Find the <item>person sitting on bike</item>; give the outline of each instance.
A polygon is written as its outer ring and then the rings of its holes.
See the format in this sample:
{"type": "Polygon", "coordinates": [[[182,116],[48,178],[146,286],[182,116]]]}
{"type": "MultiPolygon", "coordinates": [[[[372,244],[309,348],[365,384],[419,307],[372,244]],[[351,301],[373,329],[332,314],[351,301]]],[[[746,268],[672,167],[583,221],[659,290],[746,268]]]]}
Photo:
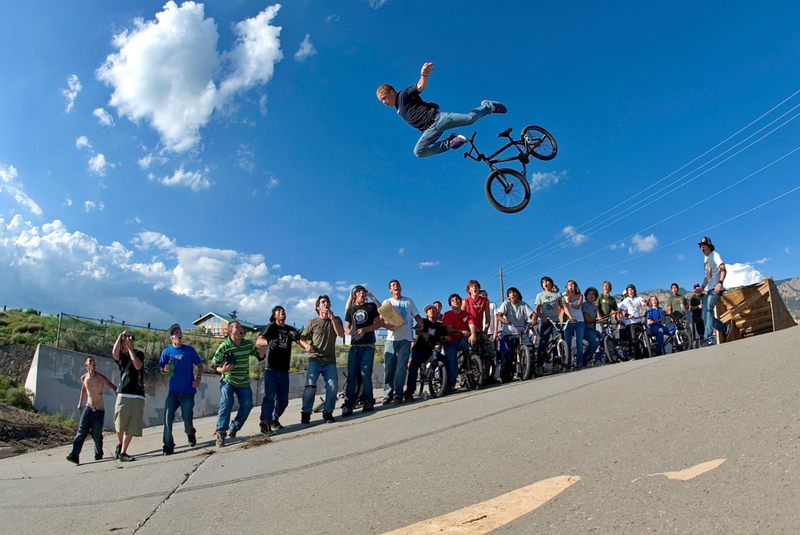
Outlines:
{"type": "MultiPolygon", "coordinates": [[[[584,364],[588,364],[591,358],[593,359],[600,342],[599,332],[596,327],[598,316],[598,308],[596,301],[598,294],[597,288],[589,287],[584,291],[584,300],[581,311],[585,322],[584,339],[588,344],[583,356],[583,360],[584,364]]],[[[595,362],[596,366],[601,362],[595,362]]]]}
{"type": "Polygon", "coordinates": [[[443,325],[448,330],[449,341],[444,347],[446,362],[445,361],[448,377],[448,392],[453,390],[456,382],[458,353],[468,347],[468,343],[467,338],[470,334],[468,322],[468,316],[466,312],[462,310],[462,298],[455,293],[450,295],[449,302],[451,310],[444,313],[443,318],[443,325]]]}
{"type": "Polygon", "coordinates": [[[418,324],[416,330],[417,336],[411,350],[411,358],[408,370],[408,376],[406,388],[404,395],[405,401],[413,401],[413,395],[416,389],[418,380],[419,367],[430,358],[437,345],[443,341],[447,341],[447,329],[438,320],[439,310],[435,305],[431,304],[424,307],[424,312],[427,317],[422,319],[422,324],[418,324]]]}
{"type": "Polygon", "coordinates": [[[598,305],[599,319],[603,320],[610,316],[616,321],[619,321],[619,313],[617,303],[615,299],[611,294],[612,286],[609,281],[604,281],[602,285],[603,293],[598,298],[597,303],[598,305]]]}
{"type": "Polygon", "coordinates": [[[541,324],[538,336],[536,350],[537,355],[536,359],[536,375],[542,375],[547,348],[554,331],[554,324],[559,321],[559,309],[563,302],[563,298],[560,292],[555,291],[554,284],[552,278],[546,276],[541,278],[541,284],[543,291],[538,294],[535,300],[535,312],[532,318],[532,323],[536,324],[537,320],[541,320],[541,324]]]}
{"type": "Polygon", "coordinates": [[[495,352],[493,340],[488,336],[486,332],[491,321],[490,316],[488,299],[480,294],[480,283],[476,280],[470,280],[467,284],[467,291],[469,295],[462,303],[462,310],[466,312],[468,316],[468,324],[470,331],[468,342],[481,357],[493,361],[495,357],[495,352]]]}
{"type": "Polygon", "coordinates": [[[527,321],[534,316],[534,312],[527,303],[523,301],[520,292],[514,287],[510,287],[507,292],[508,299],[502,303],[495,317],[503,326],[502,339],[507,349],[502,353],[502,360],[500,372],[501,382],[508,382],[512,380],[515,371],[514,358],[516,346],[518,342],[530,345],[530,341],[525,332],[527,321]]]}
{"type": "Polygon", "coordinates": [[[655,334],[657,338],[657,348],[658,354],[663,354],[664,346],[664,334],[668,332],[665,323],[664,314],[662,309],[659,305],[659,299],[654,295],[650,300],[651,308],[647,311],[646,316],[647,327],[651,334],[655,334]]]}
{"type": "Polygon", "coordinates": [[[386,105],[397,109],[397,114],[411,126],[421,131],[422,134],[414,149],[415,156],[422,158],[445,152],[452,149],[458,149],[468,141],[465,136],[453,134],[443,141],[438,140],[446,130],[471,125],[479,119],[491,113],[506,113],[507,108],[498,102],[484,100],[479,107],[466,114],[441,112],[437,104],[423,101],[419,94],[427,88],[429,74],[434,70],[434,63],[424,63],[419,81],[398,93],[390,84],[381,85],[377,90],[377,98],[386,105]]]}
{"type": "Polygon", "coordinates": [[[669,296],[666,307],[667,313],[672,319],[673,323],[681,329],[685,329],[685,310],[688,310],[689,306],[688,302],[685,296],[679,294],[679,287],[677,283],[672,283],[671,288],[672,295],[669,296]]]}
{"type": "Polygon", "coordinates": [[[571,356],[573,335],[574,335],[576,352],[575,355],[575,360],[572,364],[572,371],[583,367],[583,342],[585,326],[582,310],[583,297],[575,280],[568,280],[566,286],[566,293],[564,296],[565,305],[563,308],[564,312],[567,317],[567,323],[564,334],[568,349],[568,354],[571,356]]]}
{"type": "Polygon", "coordinates": [[[702,316],[702,308],[705,295],[700,284],[694,284],[693,293],[689,301],[689,306],[688,310],[691,312],[693,335],[693,344],[698,348],[704,334],[704,324],[702,316]]]}
{"type": "Polygon", "coordinates": [[[647,306],[643,299],[637,295],[636,288],[634,284],[629,284],[626,288],[626,296],[619,305],[620,321],[626,328],[620,331],[621,338],[624,339],[628,347],[628,355],[636,359],[643,358],[636,343],[642,332],[647,306]]]}

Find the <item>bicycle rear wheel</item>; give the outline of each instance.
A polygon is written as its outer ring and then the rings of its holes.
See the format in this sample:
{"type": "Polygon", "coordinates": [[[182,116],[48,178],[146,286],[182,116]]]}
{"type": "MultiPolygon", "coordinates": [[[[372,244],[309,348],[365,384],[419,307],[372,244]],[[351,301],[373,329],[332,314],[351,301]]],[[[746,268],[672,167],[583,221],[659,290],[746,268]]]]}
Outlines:
{"type": "Polygon", "coordinates": [[[521,381],[529,380],[532,370],[532,357],[529,348],[524,343],[519,342],[515,351],[516,363],[516,372],[521,381]]]}
{"type": "Polygon", "coordinates": [[[442,361],[436,360],[431,366],[428,371],[428,384],[431,397],[436,398],[444,396],[448,385],[447,382],[447,372],[445,364],[442,361]]]}
{"type": "Polygon", "coordinates": [[[553,159],[557,153],[557,145],[555,140],[551,134],[541,127],[531,125],[524,128],[521,135],[527,151],[531,155],[538,159],[547,161],[553,159]]]}
{"type": "Polygon", "coordinates": [[[609,363],[616,363],[618,359],[617,347],[614,339],[608,334],[604,339],[603,344],[603,348],[607,359],[609,363]]]}
{"type": "Polygon", "coordinates": [[[523,175],[516,171],[511,169],[495,169],[488,177],[485,186],[485,191],[487,198],[492,206],[498,210],[505,213],[515,213],[520,211],[526,207],[530,199],[531,193],[530,187],[527,180],[523,175]]]}

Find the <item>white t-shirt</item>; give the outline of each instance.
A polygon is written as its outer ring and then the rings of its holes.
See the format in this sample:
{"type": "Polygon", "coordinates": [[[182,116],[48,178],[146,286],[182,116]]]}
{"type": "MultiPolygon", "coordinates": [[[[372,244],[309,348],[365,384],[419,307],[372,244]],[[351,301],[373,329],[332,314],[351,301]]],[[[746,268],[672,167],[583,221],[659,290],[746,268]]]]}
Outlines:
{"type": "Polygon", "coordinates": [[[575,308],[570,305],[576,305],[581,296],[577,294],[572,301],[568,301],[568,297],[564,296],[564,300],[569,307],[569,311],[575,321],[579,322],[584,322],[584,320],[582,312],[582,308],[575,308]]]}
{"type": "Polygon", "coordinates": [[[415,317],[420,315],[413,301],[405,296],[399,299],[389,298],[383,302],[383,304],[390,303],[404,319],[405,323],[394,330],[388,330],[386,341],[399,341],[404,340],[413,341],[413,325],[415,321],[415,317]]]}
{"type": "Polygon", "coordinates": [[[720,271],[719,266],[723,264],[723,262],[719,254],[715,251],[714,251],[704,258],[704,264],[705,276],[708,282],[706,288],[707,291],[713,290],[720,281],[720,271]]]}
{"type": "Polygon", "coordinates": [[[487,332],[489,335],[493,335],[495,332],[495,328],[497,323],[496,314],[498,310],[497,305],[493,302],[489,302],[489,311],[490,315],[489,326],[487,332]]]}
{"type": "Polygon", "coordinates": [[[632,323],[642,323],[645,317],[645,313],[647,309],[647,306],[642,298],[637,295],[633,298],[625,297],[619,306],[619,309],[627,312],[627,317],[621,315],[621,321],[623,325],[628,325],[632,323]]]}

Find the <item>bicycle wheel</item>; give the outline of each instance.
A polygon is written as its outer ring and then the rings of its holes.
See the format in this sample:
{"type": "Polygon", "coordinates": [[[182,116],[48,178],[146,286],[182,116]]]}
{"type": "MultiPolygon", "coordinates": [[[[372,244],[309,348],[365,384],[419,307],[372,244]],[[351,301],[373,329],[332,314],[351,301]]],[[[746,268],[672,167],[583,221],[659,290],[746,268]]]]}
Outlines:
{"type": "Polygon", "coordinates": [[[528,153],[538,159],[547,161],[553,159],[557,153],[557,145],[555,140],[551,134],[541,127],[535,126],[526,126],[522,131],[521,135],[528,153]]]}
{"type": "Polygon", "coordinates": [[[436,398],[444,396],[447,388],[447,370],[445,365],[442,361],[436,360],[429,369],[428,374],[428,385],[430,394],[432,398],[436,398]]]}
{"type": "Polygon", "coordinates": [[[495,169],[488,177],[485,186],[485,191],[487,198],[492,206],[498,210],[505,213],[515,213],[520,211],[526,207],[530,199],[531,191],[528,182],[524,176],[515,170],[509,169],[495,169]]]}
{"type": "Polygon", "coordinates": [[[606,336],[603,341],[603,348],[608,362],[612,364],[618,362],[618,356],[616,344],[614,339],[610,336],[606,336]]]}
{"type": "Polygon", "coordinates": [[[561,339],[557,341],[556,349],[557,353],[560,363],[561,371],[568,371],[570,364],[569,354],[570,352],[565,340],[561,339]]]}
{"type": "Polygon", "coordinates": [[[428,372],[428,368],[427,363],[423,363],[420,367],[417,378],[416,386],[414,392],[414,397],[418,397],[422,395],[424,388],[426,377],[428,372]]]}
{"type": "Polygon", "coordinates": [[[530,378],[532,370],[532,359],[530,349],[524,344],[519,342],[515,350],[515,357],[516,361],[515,363],[516,373],[522,382],[530,378]]]}
{"type": "Polygon", "coordinates": [[[688,350],[691,342],[690,336],[688,332],[683,330],[680,330],[675,332],[675,343],[674,348],[680,351],[684,351],[688,350]]]}
{"type": "Polygon", "coordinates": [[[476,355],[470,355],[468,362],[467,381],[470,388],[477,389],[484,385],[484,374],[482,360],[476,355]]]}
{"type": "Polygon", "coordinates": [[[648,334],[644,333],[639,339],[640,345],[642,358],[652,358],[654,355],[654,353],[650,339],[648,334]]]}

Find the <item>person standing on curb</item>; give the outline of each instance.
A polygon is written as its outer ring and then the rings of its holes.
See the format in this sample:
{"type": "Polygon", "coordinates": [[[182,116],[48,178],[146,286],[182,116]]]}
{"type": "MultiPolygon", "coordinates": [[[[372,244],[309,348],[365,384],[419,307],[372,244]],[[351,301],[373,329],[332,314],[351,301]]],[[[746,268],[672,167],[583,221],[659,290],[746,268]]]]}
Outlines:
{"type": "Polygon", "coordinates": [[[182,343],[182,330],[179,324],[175,323],[170,327],[169,332],[172,345],[162,351],[159,361],[160,373],[169,375],[169,391],[165,401],[165,423],[163,433],[163,455],[173,455],[175,446],[172,430],[177,409],[180,407],[186,435],[190,447],[196,447],[196,432],[193,426],[193,413],[196,390],[201,382],[203,371],[203,365],[199,356],[193,347],[182,343]],[[197,366],[197,376],[193,369],[197,366]]]}
{"type": "Polygon", "coordinates": [[[145,398],[144,375],[143,365],[144,361],[144,353],[134,347],[135,337],[131,331],[125,330],[119,334],[112,348],[112,355],[117,364],[120,371],[120,380],[117,390],[117,397],[115,407],[115,427],[119,442],[115,451],[115,458],[123,462],[130,462],[136,459],[126,453],[133,436],[141,437],[142,433],[145,398]]]}
{"type": "Polygon", "coordinates": [[[244,338],[244,331],[240,322],[234,321],[227,326],[228,337],[218,348],[212,360],[211,365],[215,372],[222,374],[220,385],[220,402],[216,432],[216,447],[225,447],[225,439],[228,435],[233,439],[242,427],[253,407],[252,390],[250,386],[249,361],[250,356],[255,356],[261,360],[265,359],[265,347],[257,347],[253,342],[244,338]],[[234,402],[234,395],[238,398],[239,409],[233,422],[229,421],[234,402]]]}
{"type": "Polygon", "coordinates": [[[363,381],[362,398],[363,402],[362,413],[373,411],[374,403],[372,375],[376,340],[375,331],[383,326],[377,305],[373,302],[366,302],[367,295],[371,295],[364,286],[358,285],[353,288],[352,294],[356,297],[346,311],[345,322],[345,332],[351,336],[351,343],[348,356],[348,371],[344,404],[342,408],[342,417],[347,417],[351,415],[356,401],[355,397],[357,380],[357,376],[361,374],[363,381]]]}
{"type": "Polygon", "coordinates": [[[336,355],[335,346],[337,337],[344,337],[344,329],[340,318],[335,316],[331,310],[330,298],[326,295],[320,295],[317,300],[315,306],[319,316],[308,321],[301,334],[301,339],[305,342],[311,341],[306,350],[313,354],[309,359],[302,401],[301,424],[309,425],[319,376],[322,375],[325,382],[326,396],[323,411],[323,419],[325,423],[334,423],[333,411],[335,407],[338,385],[338,373],[336,365],[336,355]]]}
{"type": "Polygon", "coordinates": [[[272,310],[269,324],[260,334],[256,342],[257,347],[267,347],[266,354],[267,361],[264,376],[264,396],[261,407],[260,428],[262,434],[270,436],[285,426],[280,424],[279,419],[288,405],[289,387],[289,371],[291,364],[291,348],[292,342],[298,343],[307,351],[311,351],[311,346],[300,339],[300,333],[292,326],[286,324],[286,312],[282,306],[275,306],[272,310]]]}
{"type": "Polygon", "coordinates": [[[705,331],[702,346],[714,345],[713,333],[715,329],[723,342],[727,335],[729,326],[717,319],[715,313],[717,300],[724,290],[723,283],[727,274],[726,267],[711,241],[709,237],[703,237],[698,244],[704,256],[704,267],[705,275],[702,286],[706,287],[707,292],[702,307],[705,331]]]}
{"type": "Polygon", "coordinates": [[[391,304],[405,321],[402,325],[396,326],[386,322],[386,326],[389,330],[386,341],[384,352],[385,372],[383,404],[402,404],[413,337],[412,319],[421,325],[423,321],[413,301],[409,298],[402,296],[402,289],[398,280],[391,280],[388,286],[393,296],[382,303],[391,304]]]}
{"type": "Polygon", "coordinates": [[[103,375],[96,372],[96,362],[92,356],[86,358],[84,364],[88,372],[81,377],[81,389],[78,406],[81,411],[84,394],[87,399],[87,407],[83,408],[76,437],[73,441],[73,447],[71,452],[65,459],[79,466],[79,456],[85,440],[90,431],[94,442],[94,452],[96,461],[103,459],[103,425],[105,417],[103,390],[106,385],[114,392],[117,388],[110,380],[103,375]]]}

